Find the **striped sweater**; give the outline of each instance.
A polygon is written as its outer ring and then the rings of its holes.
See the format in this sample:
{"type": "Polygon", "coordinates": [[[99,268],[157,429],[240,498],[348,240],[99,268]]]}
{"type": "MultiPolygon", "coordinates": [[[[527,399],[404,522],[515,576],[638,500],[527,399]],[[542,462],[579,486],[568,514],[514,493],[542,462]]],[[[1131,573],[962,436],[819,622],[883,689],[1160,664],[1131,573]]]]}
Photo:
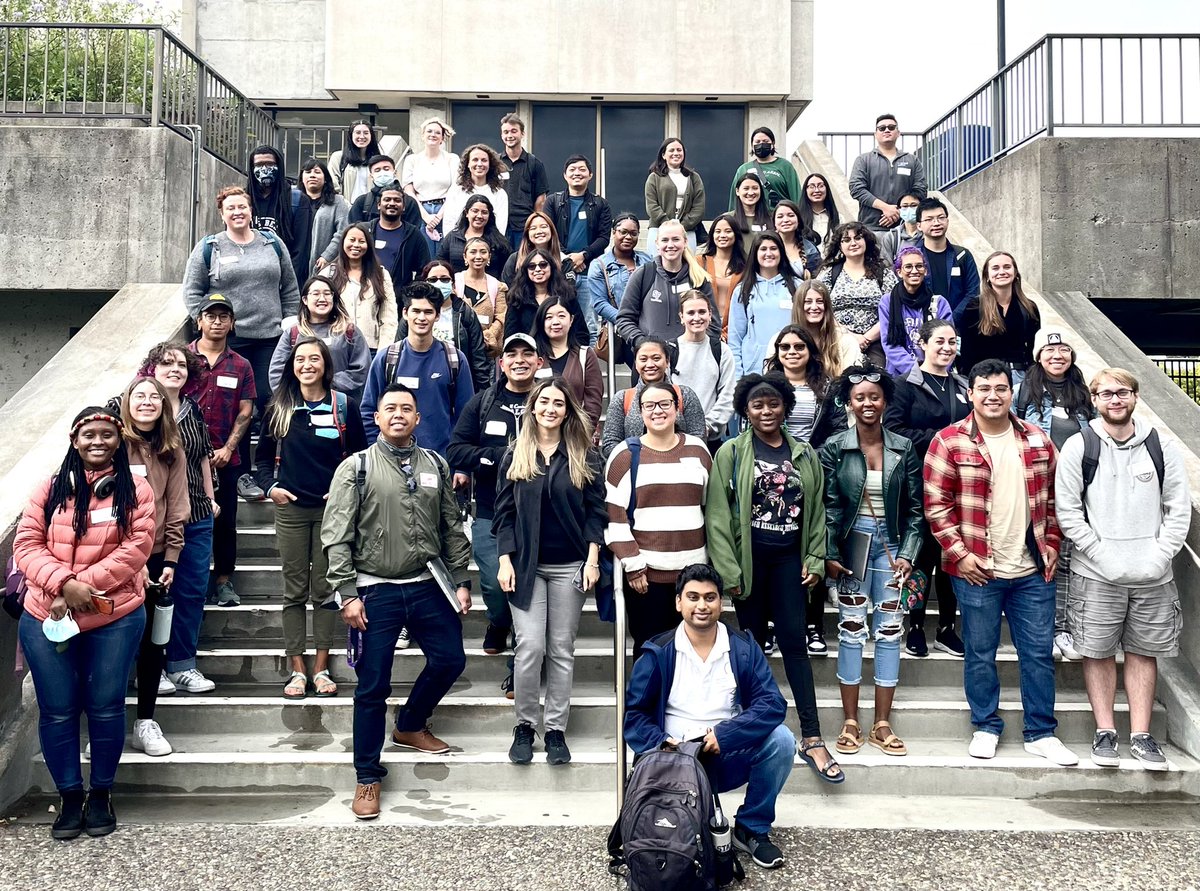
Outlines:
{"type": "Polygon", "coordinates": [[[606,476],[606,497],[609,522],[605,539],[616,557],[621,560],[625,572],[632,574],[645,571],[650,582],[673,582],[681,569],[693,563],[707,563],[705,526],[703,508],[712,458],[702,439],[681,433],[677,445],[665,453],[642,445],[636,482],[636,499],[631,530],[627,510],[631,501],[630,480],[631,457],[626,443],[622,442],[613,450],[608,460],[606,476]]]}

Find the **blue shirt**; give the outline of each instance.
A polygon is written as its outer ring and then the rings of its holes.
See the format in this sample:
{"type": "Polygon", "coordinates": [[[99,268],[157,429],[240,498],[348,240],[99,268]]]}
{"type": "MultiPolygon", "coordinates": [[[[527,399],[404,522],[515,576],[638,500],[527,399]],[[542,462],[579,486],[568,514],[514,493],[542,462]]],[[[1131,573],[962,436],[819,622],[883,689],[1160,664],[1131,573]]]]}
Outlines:
{"type": "Polygon", "coordinates": [[[589,246],[590,242],[588,235],[588,223],[584,209],[585,196],[568,196],[568,204],[570,216],[570,222],[563,248],[565,252],[570,253],[583,251],[589,246]]]}

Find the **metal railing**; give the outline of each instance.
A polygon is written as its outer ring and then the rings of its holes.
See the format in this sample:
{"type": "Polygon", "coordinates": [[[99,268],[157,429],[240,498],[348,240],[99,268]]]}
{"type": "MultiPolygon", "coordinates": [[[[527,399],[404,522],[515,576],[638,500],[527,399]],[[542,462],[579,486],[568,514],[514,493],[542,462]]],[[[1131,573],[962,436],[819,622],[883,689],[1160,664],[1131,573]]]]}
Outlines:
{"type": "MultiPolygon", "coordinates": [[[[930,189],[946,189],[1042,134],[1053,135],[1057,129],[1142,130],[1200,128],[1200,34],[1149,34],[1115,35],[1053,34],[1044,36],[921,133],[909,137],[909,149],[921,157],[930,189]]],[[[847,173],[854,158],[874,145],[874,133],[825,132],[818,134],[847,173]]]]}
{"type": "Polygon", "coordinates": [[[139,120],[151,126],[166,126],[192,140],[198,128],[203,149],[231,166],[244,170],[248,153],[256,144],[276,144],[279,132],[271,116],[244,96],[160,25],[131,25],[20,23],[0,25],[0,117],[117,118],[139,120]]]}
{"type": "Polygon", "coordinates": [[[1200,403],[1200,358],[1195,357],[1165,356],[1149,356],[1152,361],[1183,390],[1185,394],[1195,402],[1200,403]]]}
{"type": "MultiPolygon", "coordinates": [[[[617,811],[618,815],[623,805],[627,767],[627,748],[624,741],[623,728],[626,705],[626,655],[625,651],[626,623],[623,570],[619,559],[613,558],[613,583],[615,616],[614,631],[615,737],[615,752],[617,811]]],[[[608,332],[609,352],[607,363],[607,383],[609,400],[614,399],[617,392],[616,381],[616,359],[618,336],[612,323],[606,323],[608,332]]]]}

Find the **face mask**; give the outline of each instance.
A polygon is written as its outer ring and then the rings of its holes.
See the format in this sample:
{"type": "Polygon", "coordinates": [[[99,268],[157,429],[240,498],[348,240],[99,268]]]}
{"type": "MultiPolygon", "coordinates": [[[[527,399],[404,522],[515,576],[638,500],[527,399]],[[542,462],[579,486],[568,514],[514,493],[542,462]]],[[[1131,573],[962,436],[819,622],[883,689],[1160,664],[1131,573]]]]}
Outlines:
{"type": "Polygon", "coordinates": [[[384,188],[391,185],[396,182],[393,171],[379,171],[373,175],[373,183],[376,188],[384,188]]]}
{"type": "Polygon", "coordinates": [[[768,157],[774,152],[774,146],[770,143],[761,143],[752,146],[752,153],[760,159],[768,157]]]}
{"type": "Polygon", "coordinates": [[[450,282],[434,282],[435,287],[440,291],[444,298],[449,298],[453,291],[453,284],[450,282]]]}
{"type": "Polygon", "coordinates": [[[253,174],[257,182],[264,187],[270,187],[275,183],[279,169],[277,165],[262,165],[254,168],[253,174]]]}
{"type": "Polygon", "coordinates": [[[69,611],[62,619],[54,619],[48,616],[42,623],[44,636],[52,643],[64,643],[80,633],[80,629],[69,611]]]}
{"type": "Polygon", "coordinates": [[[910,223],[916,223],[917,212],[918,208],[914,207],[899,207],[899,214],[900,218],[903,222],[910,223]]]}

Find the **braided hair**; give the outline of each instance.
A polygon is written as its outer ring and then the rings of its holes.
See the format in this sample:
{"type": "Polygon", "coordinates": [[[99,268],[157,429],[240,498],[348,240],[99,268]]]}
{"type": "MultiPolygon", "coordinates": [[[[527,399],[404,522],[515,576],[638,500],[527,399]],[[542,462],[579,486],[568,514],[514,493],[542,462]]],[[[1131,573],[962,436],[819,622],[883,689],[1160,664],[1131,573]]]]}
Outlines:
{"type": "MultiPolygon", "coordinates": [[[[113,424],[120,434],[123,428],[120,418],[105,408],[90,405],[78,413],[73,422],[70,435],[72,442],[57,473],[52,477],[50,489],[44,509],[44,521],[49,524],[54,513],[66,510],[68,501],[74,498],[74,513],[72,525],[77,542],[86,534],[90,514],[91,486],[86,483],[86,469],[74,442],[76,434],[85,423],[96,420],[113,424]]],[[[116,481],[113,493],[114,515],[122,538],[128,533],[137,505],[135,484],[129,463],[127,447],[124,438],[119,435],[117,447],[112,460],[116,481]]]]}

